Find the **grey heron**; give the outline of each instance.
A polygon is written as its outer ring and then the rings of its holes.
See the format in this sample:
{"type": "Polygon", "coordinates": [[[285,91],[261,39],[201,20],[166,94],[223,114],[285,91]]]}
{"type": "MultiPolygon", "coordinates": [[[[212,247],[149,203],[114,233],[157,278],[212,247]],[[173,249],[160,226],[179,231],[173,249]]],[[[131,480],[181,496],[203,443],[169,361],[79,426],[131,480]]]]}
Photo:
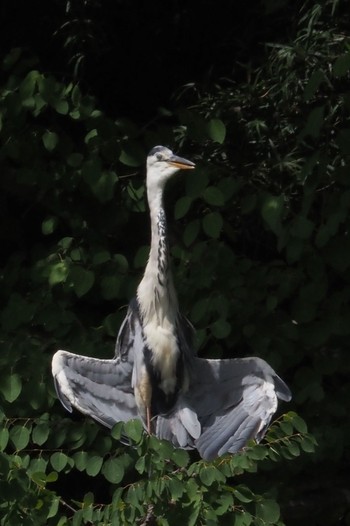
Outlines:
{"type": "Polygon", "coordinates": [[[292,397],[288,387],[265,361],[256,357],[225,360],[210,360],[198,358],[193,351],[193,329],[189,321],[180,313],[170,268],[163,194],[166,181],[179,170],[195,168],[192,162],[174,155],[168,148],[158,146],[152,149],[147,159],[147,192],[151,222],[151,248],[144,275],[118,334],[114,359],[100,360],[62,351],[55,353],[52,362],[52,371],[58,396],[65,408],[72,412],[72,406],[110,428],[117,422],[140,418],[148,432],[154,431],[158,437],[169,440],[178,447],[198,450],[203,458],[210,459],[228,452],[233,453],[242,449],[250,438],[262,439],[277,406],[277,398],[287,401],[292,397]]]}

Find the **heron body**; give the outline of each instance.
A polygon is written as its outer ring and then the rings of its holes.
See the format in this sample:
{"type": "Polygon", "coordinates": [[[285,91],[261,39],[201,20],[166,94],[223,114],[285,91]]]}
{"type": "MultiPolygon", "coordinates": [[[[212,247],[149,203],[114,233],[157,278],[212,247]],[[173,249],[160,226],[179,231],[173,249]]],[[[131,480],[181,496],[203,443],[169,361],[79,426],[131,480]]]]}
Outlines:
{"type": "Polygon", "coordinates": [[[264,360],[256,357],[221,360],[210,360],[197,357],[193,350],[193,326],[180,312],[171,273],[163,195],[166,182],[180,169],[193,169],[194,163],[176,156],[167,148],[159,146],[152,149],[147,159],[147,192],[151,223],[151,244],[148,262],[135,298],[131,301],[117,338],[114,359],[102,360],[77,355],[66,351],[56,351],[52,361],[52,371],[58,396],[65,408],[70,411],[75,408],[111,428],[116,422],[140,418],[148,431],[170,441],[177,447],[197,450],[202,457],[209,460],[227,453],[234,453],[242,449],[251,438],[261,440],[277,408],[278,399],[289,401],[292,395],[286,384],[264,360]]]}
{"type": "Polygon", "coordinates": [[[137,290],[137,301],[142,322],[142,330],[144,341],[144,345],[142,354],[136,363],[135,398],[141,414],[146,419],[148,430],[151,428],[151,416],[168,413],[174,406],[179,392],[184,386],[186,371],[184,364],[184,353],[177,332],[178,304],[170,267],[169,250],[168,246],[166,217],[163,202],[163,197],[165,185],[168,179],[180,169],[194,169],[194,164],[187,160],[176,156],[169,150],[163,147],[155,147],[150,153],[147,160],[147,194],[150,212],[151,226],[151,245],[149,259],[142,279],[137,290]]]}

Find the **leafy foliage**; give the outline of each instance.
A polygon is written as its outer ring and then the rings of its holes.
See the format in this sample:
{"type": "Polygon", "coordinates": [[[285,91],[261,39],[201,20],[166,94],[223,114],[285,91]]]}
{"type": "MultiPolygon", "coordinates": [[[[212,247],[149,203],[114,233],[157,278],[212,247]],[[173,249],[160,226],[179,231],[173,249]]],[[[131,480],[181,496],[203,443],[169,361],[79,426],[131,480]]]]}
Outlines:
{"type": "Polygon", "coordinates": [[[305,423],[294,413],[290,412],[271,426],[264,444],[252,444],[236,456],[227,455],[211,463],[197,461],[190,463],[190,456],[187,451],[174,449],[168,442],[159,440],[145,434],[139,421],[132,421],[125,425],[117,424],[110,435],[98,431],[94,424],[86,423],[83,433],[80,425],[73,424],[67,419],[59,425],[60,433],[52,433],[54,423],[47,415],[40,419],[21,421],[14,419],[3,419],[0,432],[1,448],[2,489],[8,500],[7,505],[2,507],[2,524],[14,524],[19,521],[24,524],[134,524],[142,520],[154,521],[160,525],[175,525],[182,520],[189,524],[231,524],[232,513],[237,524],[279,524],[280,508],[268,492],[261,495],[254,492],[244,484],[237,483],[236,479],[246,473],[254,473],[260,463],[268,465],[282,459],[292,459],[298,456],[301,450],[314,451],[315,440],[307,433],[305,423]],[[86,475],[87,479],[95,478],[94,487],[109,482],[109,493],[103,497],[104,503],[96,502],[95,494],[76,488],[68,492],[61,488],[61,494],[55,491],[59,478],[69,478],[75,471],[86,475]],[[130,438],[130,446],[120,446],[119,439],[122,433],[130,438]],[[10,453],[13,446],[15,453],[10,453]]]}
{"type": "MultiPolygon", "coordinates": [[[[110,119],[78,81],[71,82],[44,71],[18,47],[3,59],[0,93],[0,185],[1,287],[0,420],[0,525],[125,524],[233,524],[237,526],[272,524],[335,524],[348,513],[343,493],[349,462],[349,403],[345,382],[350,366],[347,350],[350,326],[348,271],[350,266],[349,223],[349,40],[345,29],[349,16],[342,3],[326,0],[314,5],[306,3],[301,8],[288,41],[267,43],[259,66],[244,65],[246,74],[206,87],[191,85],[150,127],[124,118],[110,119]],[[182,308],[198,329],[197,344],[200,355],[215,357],[257,354],[267,360],[292,387],[294,408],[303,418],[291,411],[273,423],[262,445],[251,444],[241,454],[206,463],[191,454],[144,435],[138,423],[128,423],[122,431],[131,439],[131,448],[120,444],[122,425],[109,432],[79,416],[67,417],[56,400],[48,369],[53,351],[62,347],[88,356],[111,357],[114,339],[147,259],[149,237],[142,166],[147,151],[156,144],[170,144],[197,163],[197,172],[181,175],[169,185],[167,199],[174,272],[182,308]]],[[[86,59],[86,49],[73,60],[77,75],[86,59]]]]}

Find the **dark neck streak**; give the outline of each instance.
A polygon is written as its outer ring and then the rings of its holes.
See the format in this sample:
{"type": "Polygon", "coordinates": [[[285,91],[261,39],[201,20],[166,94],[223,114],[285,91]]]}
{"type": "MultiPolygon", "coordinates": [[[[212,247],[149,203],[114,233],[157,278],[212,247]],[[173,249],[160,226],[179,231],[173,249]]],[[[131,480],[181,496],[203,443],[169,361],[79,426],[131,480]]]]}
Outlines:
{"type": "Polygon", "coordinates": [[[164,288],[168,286],[169,257],[169,250],[167,238],[167,226],[165,213],[163,208],[160,208],[158,212],[156,220],[157,228],[157,240],[158,244],[157,259],[157,280],[159,285],[164,288]]]}

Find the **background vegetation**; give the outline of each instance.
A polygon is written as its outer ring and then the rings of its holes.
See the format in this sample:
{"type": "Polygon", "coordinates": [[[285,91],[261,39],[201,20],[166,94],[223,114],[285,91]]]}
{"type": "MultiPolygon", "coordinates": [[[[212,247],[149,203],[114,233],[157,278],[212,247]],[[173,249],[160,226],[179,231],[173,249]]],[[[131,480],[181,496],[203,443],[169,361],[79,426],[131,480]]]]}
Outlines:
{"type": "Polygon", "coordinates": [[[349,235],[350,69],[349,10],[346,0],[299,1],[265,0],[237,5],[232,2],[157,2],[78,0],[65,3],[4,2],[1,15],[0,139],[1,337],[0,366],[0,525],[129,524],[230,524],[349,525],[350,507],[348,484],[350,433],[349,424],[350,242],[349,235]],[[79,415],[67,416],[55,397],[50,371],[51,356],[58,347],[97,357],[111,357],[118,328],[142,273],[147,258],[149,230],[144,188],[144,160],[149,149],[156,144],[166,144],[198,164],[196,172],[177,176],[168,186],[167,203],[175,277],[182,309],[197,328],[198,354],[208,357],[259,355],[267,360],[289,384],[294,395],[292,403],[284,406],[262,445],[252,445],[242,454],[205,464],[193,453],[173,450],[169,444],[144,437],[137,422],[125,426],[133,447],[121,446],[119,424],[111,433],[79,415]]]}

